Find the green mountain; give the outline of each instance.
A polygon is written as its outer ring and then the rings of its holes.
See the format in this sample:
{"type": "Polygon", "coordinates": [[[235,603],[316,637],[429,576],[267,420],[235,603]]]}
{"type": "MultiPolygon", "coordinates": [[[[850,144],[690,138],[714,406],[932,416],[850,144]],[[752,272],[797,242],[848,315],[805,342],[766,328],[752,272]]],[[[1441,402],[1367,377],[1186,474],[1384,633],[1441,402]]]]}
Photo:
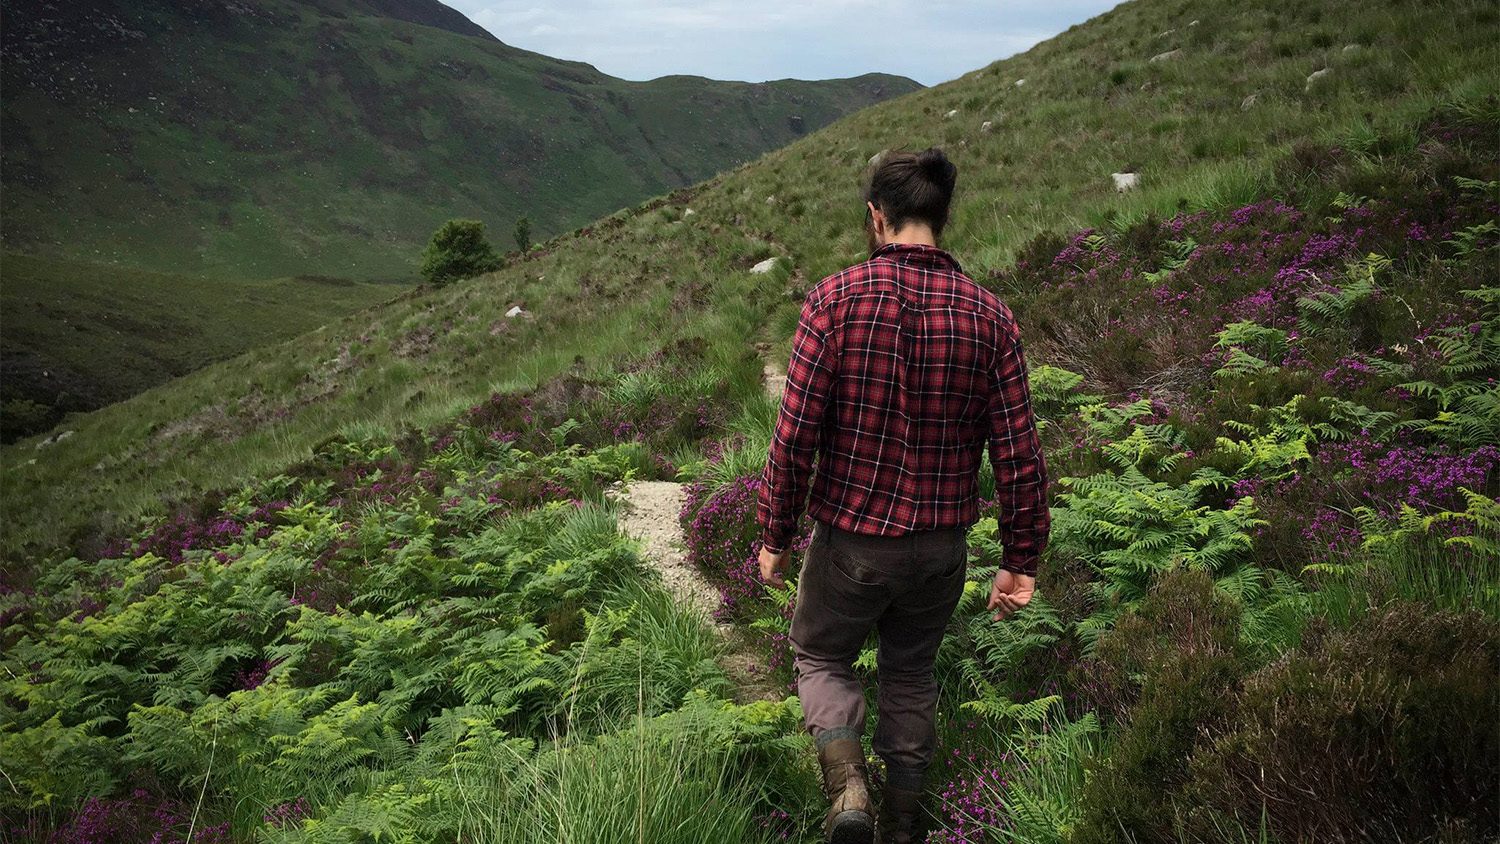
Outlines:
{"type": "Polygon", "coordinates": [[[831,81],[723,82],[679,75],[640,83],[615,79],[583,63],[562,61],[510,47],[436,0],[282,0],[181,2],[120,0],[74,3],[21,0],[6,3],[0,35],[4,141],[0,162],[4,247],[9,250],[131,265],[168,272],[251,278],[311,274],[384,279],[410,278],[425,239],[447,218],[483,218],[506,247],[514,221],[525,215],[543,238],[668,189],[690,184],[810,132],[855,109],[921,87],[909,79],[877,74],[831,81]]]}

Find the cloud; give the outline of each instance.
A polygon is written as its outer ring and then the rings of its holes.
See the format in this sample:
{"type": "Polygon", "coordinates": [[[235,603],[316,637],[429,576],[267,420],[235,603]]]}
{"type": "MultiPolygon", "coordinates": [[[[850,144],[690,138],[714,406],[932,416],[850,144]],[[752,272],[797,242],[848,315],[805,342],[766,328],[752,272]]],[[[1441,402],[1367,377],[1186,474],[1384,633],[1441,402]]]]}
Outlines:
{"type": "Polygon", "coordinates": [[[1011,0],[1007,2],[972,2],[968,0],[931,0],[919,7],[895,0],[762,0],[755,2],[660,0],[566,0],[539,7],[534,0],[449,0],[450,4],[510,45],[556,57],[589,62],[608,74],[640,81],[674,73],[751,81],[786,78],[814,79],[854,76],[874,71],[906,75],[928,85],[946,81],[1023,50],[1115,5],[1111,0],[1011,0]]]}

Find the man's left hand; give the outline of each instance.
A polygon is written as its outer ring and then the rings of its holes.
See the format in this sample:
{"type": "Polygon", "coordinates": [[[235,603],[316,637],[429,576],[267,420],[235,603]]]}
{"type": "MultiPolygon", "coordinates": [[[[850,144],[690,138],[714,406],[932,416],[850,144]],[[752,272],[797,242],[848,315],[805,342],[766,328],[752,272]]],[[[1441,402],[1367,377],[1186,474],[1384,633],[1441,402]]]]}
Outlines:
{"type": "Polygon", "coordinates": [[[762,580],[780,589],[786,585],[782,573],[786,569],[789,556],[789,552],[785,550],[779,553],[773,553],[763,548],[759,556],[759,564],[762,580]]]}

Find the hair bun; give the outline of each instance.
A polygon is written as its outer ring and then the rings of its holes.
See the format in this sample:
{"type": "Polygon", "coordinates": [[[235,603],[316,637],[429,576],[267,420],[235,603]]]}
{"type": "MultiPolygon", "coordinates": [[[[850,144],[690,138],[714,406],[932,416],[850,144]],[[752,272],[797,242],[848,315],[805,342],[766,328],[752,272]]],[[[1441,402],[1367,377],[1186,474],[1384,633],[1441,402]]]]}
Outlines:
{"type": "Polygon", "coordinates": [[[917,158],[917,164],[921,172],[930,181],[944,188],[945,191],[951,191],[956,181],[957,168],[946,156],[942,150],[934,147],[921,152],[917,158]]]}

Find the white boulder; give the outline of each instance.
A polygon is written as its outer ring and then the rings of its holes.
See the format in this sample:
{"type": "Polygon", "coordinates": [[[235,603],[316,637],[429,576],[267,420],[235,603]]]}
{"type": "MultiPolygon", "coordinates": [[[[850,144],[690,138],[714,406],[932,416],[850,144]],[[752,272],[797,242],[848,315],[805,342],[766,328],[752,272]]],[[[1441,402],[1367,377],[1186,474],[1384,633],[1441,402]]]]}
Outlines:
{"type": "Polygon", "coordinates": [[[39,451],[45,448],[68,438],[72,436],[75,432],[71,430],[67,430],[49,437],[37,443],[34,449],[39,451]]]}
{"type": "Polygon", "coordinates": [[[691,208],[686,208],[683,214],[683,218],[691,217],[696,215],[696,211],[691,208]]]}
{"type": "Polygon", "coordinates": [[[950,119],[954,117],[958,114],[958,109],[952,109],[944,114],[945,119],[950,119]]]}
{"type": "Polygon", "coordinates": [[[1020,78],[1014,83],[1015,87],[1020,87],[1025,85],[1027,80],[1024,78],[1020,78]]]}
{"type": "Polygon", "coordinates": [[[1111,174],[1114,185],[1116,191],[1122,193],[1139,187],[1139,174],[1134,172],[1118,172],[1111,174]]]}
{"type": "Polygon", "coordinates": [[[514,318],[526,312],[518,304],[505,312],[504,316],[507,318],[514,318]]]}
{"type": "Polygon", "coordinates": [[[760,261],[751,268],[750,272],[754,274],[765,274],[771,272],[777,265],[779,258],[773,257],[760,261]]]}
{"type": "Polygon", "coordinates": [[[1310,90],[1314,83],[1332,73],[1330,68],[1324,68],[1313,72],[1306,78],[1305,90],[1310,90]]]}
{"type": "Polygon", "coordinates": [[[1181,57],[1182,53],[1182,49],[1175,49],[1170,51],[1158,54],[1149,59],[1149,63],[1154,63],[1170,61],[1181,57]]]}
{"type": "Polygon", "coordinates": [[[992,131],[993,125],[993,121],[984,121],[980,127],[980,131],[984,133],[988,133],[992,131]]]}

